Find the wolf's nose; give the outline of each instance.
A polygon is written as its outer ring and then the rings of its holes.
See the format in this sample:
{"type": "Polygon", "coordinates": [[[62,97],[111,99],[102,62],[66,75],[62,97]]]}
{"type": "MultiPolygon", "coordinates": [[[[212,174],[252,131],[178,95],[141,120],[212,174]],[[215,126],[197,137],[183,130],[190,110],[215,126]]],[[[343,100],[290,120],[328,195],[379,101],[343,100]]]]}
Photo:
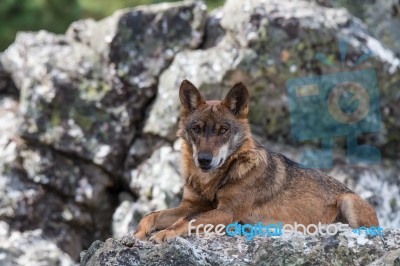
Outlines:
{"type": "Polygon", "coordinates": [[[213,157],[211,153],[203,152],[198,154],[198,161],[199,165],[203,168],[207,168],[210,167],[211,162],[213,157]]]}

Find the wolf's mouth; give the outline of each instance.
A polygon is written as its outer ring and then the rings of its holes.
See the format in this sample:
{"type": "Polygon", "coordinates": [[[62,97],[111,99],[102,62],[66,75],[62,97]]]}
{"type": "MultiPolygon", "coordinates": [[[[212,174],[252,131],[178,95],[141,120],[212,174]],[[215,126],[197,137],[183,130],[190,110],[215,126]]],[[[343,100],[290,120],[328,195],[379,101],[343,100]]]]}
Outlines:
{"type": "Polygon", "coordinates": [[[199,168],[204,172],[208,172],[210,171],[218,168],[223,164],[224,160],[221,158],[217,166],[215,167],[210,166],[212,165],[205,167],[200,166],[199,168]]]}
{"type": "Polygon", "coordinates": [[[208,172],[213,168],[210,166],[206,167],[200,167],[200,169],[204,172],[208,172]]]}

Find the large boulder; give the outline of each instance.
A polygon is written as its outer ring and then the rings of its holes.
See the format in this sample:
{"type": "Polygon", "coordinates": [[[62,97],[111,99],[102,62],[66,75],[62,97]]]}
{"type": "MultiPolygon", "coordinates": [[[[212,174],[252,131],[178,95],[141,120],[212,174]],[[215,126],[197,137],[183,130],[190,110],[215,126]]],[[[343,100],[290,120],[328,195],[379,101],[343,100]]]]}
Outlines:
{"type": "Polygon", "coordinates": [[[14,44],[6,50],[1,60],[3,65],[12,75],[13,81],[21,92],[20,111],[23,117],[23,122],[20,127],[20,133],[24,138],[44,144],[66,153],[92,161],[110,171],[118,171],[126,153],[126,148],[131,142],[149,103],[154,97],[157,91],[158,76],[169,64],[177,52],[183,49],[195,48],[201,43],[206,9],[202,2],[193,1],[179,3],[152,5],[117,12],[112,16],[99,22],[90,20],[80,21],[72,24],[66,35],[56,35],[43,31],[36,33],[19,33],[14,44]]]}
{"type": "Polygon", "coordinates": [[[292,143],[286,88],[286,82],[291,79],[364,69],[374,68],[377,73],[381,104],[381,110],[384,127],[376,145],[382,147],[385,153],[397,157],[395,150],[399,148],[400,144],[392,132],[399,129],[400,125],[393,118],[398,112],[397,104],[398,96],[396,89],[400,81],[400,62],[395,54],[369,33],[367,27],[358,19],[342,8],[326,8],[311,2],[298,1],[259,0],[242,2],[233,0],[227,2],[219,13],[214,14],[214,19],[209,19],[209,23],[219,25],[214,27],[224,38],[218,41],[210,31],[207,36],[211,36],[211,42],[217,45],[194,51],[182,51],[176,55],[171,65],[160,77],[158,93],[144,128],[144,132],[171,139],[175,137],[179,112],[178,90],[180,82],[185,78],[191,80],[208,98],[221,97],[235,82],[242,81],[246,83],[250,91],[250,119],[254,131],[270,139],[286,143],[292,143]],[[373,56],[357,66],[352,65],[369,50],[373,56]],[[341,39],[347,44],[346,57],[342,60],[339,43],[341,39]],[[327,61],[321,60],[323,53],[327,61]]]}
{"type": "Polygon", "coordinates": [[[399,265],[400,261],[399,230],[384,230],[383,238],[355,234],[348,228],[342,232],[331,236],[327,235],[309,236],[300,235],[271,237],[256,237],[249,241],[244,240],[244,237],[215,236],[203,237],[192,236],[183,238],[179,237],[162,244],[155,244],[145,241],[139,241],[128,235],[120,239],[109,239],[104,242],[96,241],[88,250],[81,253],[81,266],[108,265],[386,265],[399,265]]]}
{"type": "Polygon", "coordinates": [[[56,265],[65,266],[72,266],[76,264],[69,255],[64,252],[51,241],[43,237],[42,232],[40,229],[22,232],[11,230],[6,222],[0,221],[0,264],[3,266],[23,266],[27,265],[36,266],[52,266],[56,265]]]}

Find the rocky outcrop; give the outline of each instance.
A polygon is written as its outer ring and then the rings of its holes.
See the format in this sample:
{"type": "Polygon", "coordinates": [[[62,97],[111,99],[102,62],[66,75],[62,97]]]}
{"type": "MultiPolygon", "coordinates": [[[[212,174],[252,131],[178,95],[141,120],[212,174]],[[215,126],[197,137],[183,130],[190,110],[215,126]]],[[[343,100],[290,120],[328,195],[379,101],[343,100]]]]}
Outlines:
{"type": "MultiPolygon", "coordinates": [[[[356,239],[348,236],[320,237],[300,237],[295,240],[281,239],[259,239],[249,242],[235,238],[208,239],[182,238],[160,245],[136,241],[129,237],[119,238],[132,231],[145,213],[179,205],[183,182],[180,176],[179,142],[175,136],[179,114],[178,87],[183,78],[191,80],[207,98],[221,98],[236,81],[246,82],[251,94],[250,117],[253,133],[270,149],[296,160],[305,147],[293,145],[292,141],[285,83],[292,78],[372,68],[377,72],[383,127],[381,133],[361,136],[360,140],[378,146],[383,154],[380,165],[346,165],[344,153],[335,154],[335,168],[327,170],[376,207],[382,228],[396,228],[400,226],[399,139],[399,107],[400,63],[395,44],[395,31],[384,31],[390,38],[373,28],[379,16],[354,17],[351,12],[328,1],[308,1],[262,0],[244,1],[228,0],[224,6],[206,14],[206,7],[200,0],[145,6],[120,11],[100,21],[88,19],[73,23],[64,35],[57,35],[44,31],[18,34],[15,42],[0,57],[0,202],[0,264],[5,265],[54,265],[70,265],[78,261],[80,250],[88,248],[93,241],[115,237],[103,243],[98,241],[82,256],[82,264],[95,265],[100,261],[115,264],[157,263],[162,261],[166,264],[186,260],[194,264],[263,263],[327,264],[331,260],[338,264],[350,262],[349,256],[355,265],[393,263],[398,256],[394,250],[399,241],[399,231],[387,230],[386,241],[388,248],[382,247],[377,239],[356,239]],[[347,57],[342,60],[338,40],[347,42],[347,57]],[[373,55],[357,67],[352,65],[367,51],[373,55]],[[317,55],[325,54],[326,62],[317,55]],[[321,257],[322,249],[327,255],[321,257]]],[[[381,25],[395,25],[396,16],[385,16],[381,25]]],[[[389,8],[387,0],[381,7],[389,8]]]]}
{"type": "MultiPolygon", "coordinates": [[[[253,130],[268,138],[287,143],[291,141],[289,115],[285,90],[285,82],[292,78],[354,70],[352,66],[365,51],[371,51],[373,57],[355,69],[374,68],[378,73],[378,82],[381,93],[381,101],[387,108],[381,110],[391,115],[383,117],[385,127],[380,146],[389,150],[400,147],[395,137],[389,133],[398,128],[397,123],[389,118],[396,113],[395,92],[400,80],[400,61],[391,50],[386,48],[370,34],[363,24],[344,9],[328,8],[302,1],[283,1],[262,0],[249,2],[228,1],[217,16],[221,19],[210,19],[211,23],[220,23],[213,28],[221,34],[221,28],[225,35],[217,45],[204,50],[184,51],[177,54],[169,68],[161,75],[158,94],[144,128],[145,132],[173,139],[175,135],[179,112],[179,105],[177,89],[181,80],[188,77],[208,98],[221,97],[236,81],[244,81],[249,87],[251,98],[250,120],[253,124],[253,130]],[[346,58],[342,69],[335,69],[332,65],[342,65],[338,43],[340,39],[348,43],[346,58]],[[324,54],[331,59],[332,66],[325,65],[316,59],[317,53],[324,54]],[[165,121],[160,124],[155,121],[165,121]]],[[[211,30],[208,36],[212,36],[211,30]]]]}
{"type": "Polygon", "coordinates": [[[41,145],[28,144],[16,135],[18,118],[15,114],[15,109],[19,107],[16,102],[6,97],[1,101],[0,118],[2,125],[0,144],[2,151],[0,155],[0,220],[6,222],[12,231],[22,231],[29,235],[30,230],[38,238],[49,238],[63,250],[74,258],[78,255],[81,249],[110,231],[110,221],[116,203],[109,189],[113,187],[114,182],[110,176],[101,169],[89,163],[70,157],[41,145]]]}
{"type": "MultiPolygon", "coordinates": [[[[0,120],[1,124],[0,133],[0,220],[4,222],[10,232],[23,232],[18,241],[33,235],[42,251],[46,242],[53,244],[49,248],[49,253],[55,245],[73,260],[77,259],[80,251],[96,240],[112,235],[112,218],[118,203],[118,195],[123,189],[123,173],[130,175],[130,170],[124,170],[125,158],[129,152],[129,146],[136,136],[151,100],[156,96],[159,75],[170,63],[176,53],[184,49],[194,49],[200,45],[203,37],[206,7],[202,2],[189,1],[181,3],[153,5],[120,11],[101,21],[86,20],[73,23],[64,35],[57,35],[44,31],[33,33],[19,33],[15,42],[0,57],[0,120]]],[[[18,255],[22,261],[33,256],[34,252],[18,255]]],[[[143,197],[128,189],[128,197],[143,197]]],[[[7,255],[6,264],[14,260],[7,255]]],[[[181,190],[181,185],[177,182],[177,193],[181,190]]],[[[48,265],[53,265],[50,254],[48,265]]],[[[5,251],[12,247],[4,246],[5,251]]]]}
{"type": "Polygon", "coordinates": [[[120,239],[109,239],[104,242],[96,241],[88,250],[81,253],[81,266],[108,265],[400,265],[400,230],[384,231],[383,238],[354,234],[349,228],[340,234],[329,236],[312,236],[296,235],[273,237],[256,237],[247,242],[243,237],[216,236],[200,237],[193,236],[186,238],[179,237],[162,244],[154,244],[150,242],[137,240],[128,235],[120,239]]]}
{"type": "Polygon", "coordinates": [[[205,16],[205,6],[200,2],[188,2],[180,4],[160,5],[137,8],[130,11],[121,11],[100,22],[89,20],[72,23],[65,36],[58,36],[42,31],[38,33],[20,33],[15,42],[5,53],[2,59],[3,64],[12,75],[13,79],[20,91],[20,111],[24,121],[20,127],[20,133],[24,138],[44,144],[66,153],[73,154],[90,161],[110,171],[120,171],[120,165],[126,153],[126,147],[130,144],[143,117],[147,106],[156,93],[158,76],[168,65],[178,51],[187,48],[196,48],[202,39],[205,16]]]}

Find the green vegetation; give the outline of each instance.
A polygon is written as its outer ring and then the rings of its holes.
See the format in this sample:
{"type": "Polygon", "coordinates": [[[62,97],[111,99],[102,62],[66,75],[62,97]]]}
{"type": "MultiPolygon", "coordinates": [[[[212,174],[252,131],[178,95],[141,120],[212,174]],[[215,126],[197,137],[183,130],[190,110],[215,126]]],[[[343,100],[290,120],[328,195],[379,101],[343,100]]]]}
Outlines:
{"type": "MultiPolygon", "coordinates": [[[[150,4],[164,2],[172,2],[177,0],[162,1],[164,0],[70,0],[1,0],[0,7],[0,51],[4,50],[13,42],[18,31],[36,31],[42,29],[57,33],[64,33],[70,23],[81,18],[86,18],[90,17],[96,19],[100,19],[111,14],[118,9],[140,5],[150,4]]],[[[224,0],[206,0],[207,6],[209,10],[213,9],[223,4],[224,0]]]]}

